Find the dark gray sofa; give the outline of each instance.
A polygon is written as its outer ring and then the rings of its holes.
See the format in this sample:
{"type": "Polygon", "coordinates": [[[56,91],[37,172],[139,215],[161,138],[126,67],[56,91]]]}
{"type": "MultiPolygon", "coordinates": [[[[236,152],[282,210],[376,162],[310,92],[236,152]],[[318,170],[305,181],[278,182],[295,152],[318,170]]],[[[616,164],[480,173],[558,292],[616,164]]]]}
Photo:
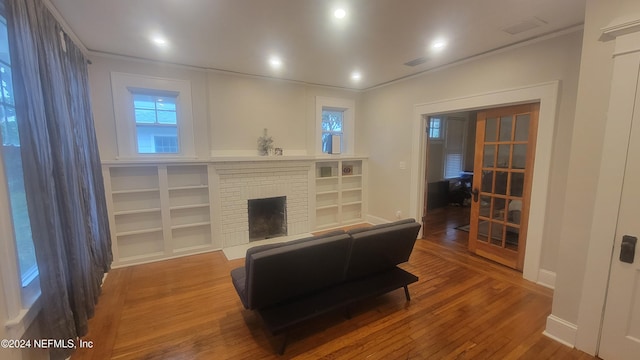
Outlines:
{"type": "MultiPolygon", "coordinates": [[[[339,231],[289,242],[255,247],[246,251],[245,266],[230,271],[233,284],[245,308],[258,311],[270,332],[276,335],[305,320],[339,308],[347,309],[351,303],[369,297],[376,296],[404,287],[407,302],[410,298],[407,285],[419,280],[416,276],[398,267],[402,263],[408,261],[421,225],[412,218],[396,222],[348,231],[339,231]]],[[[286,337],[280,352],[286,347],[286,337]]]]}

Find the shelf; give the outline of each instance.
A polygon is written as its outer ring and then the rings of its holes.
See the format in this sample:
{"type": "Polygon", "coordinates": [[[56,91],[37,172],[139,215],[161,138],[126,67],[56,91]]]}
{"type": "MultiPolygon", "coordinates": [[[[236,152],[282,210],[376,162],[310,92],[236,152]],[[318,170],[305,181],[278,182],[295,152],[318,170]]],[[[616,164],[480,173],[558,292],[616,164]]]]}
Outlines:
{"type": "Polygon", "coordinates": [[[210,206],[207,202],[206,204],[198,204],[186,205],[174,206],[170,207],[170,210],[179,210],[190,209],[203,208],[207,208],[210,206]]]}
{"type": "Polygon", "coordinates": [[[116,233],[117,238],[118,237],[122,237],[126,236],[144,234],[157,232],[161,232],[164,230],[161,228],[152,228],[148,229],[145,229],[130,231],[118,233],[116,233]]]}
{"type": "Polygon", "coordinates": [[[351,178],[362,177],[362,175],[360,174],[354,174],[350,175],[344,175],[341,177],[346,178],[351,178]]]}
{"type": "Polygon", "coordinates": [[[148,209],[128,210],[114,212],[115,217],[116,216],[125,215],[139,214],[148,213],[159,212],[162,210],[159,208],[148,208],[148,209]]]}
{"type": "Polygon", "coordinates": [[[343,189],[342,192],[349,192],[358,191],[362,191],[362,188],[346,188],[348,189],[343,189]]]}
{"type": "Polygon", "coordinates": [[[354,201],[356,202],[352,202],[344,203],[342,205],[343,207],[347,206],[360,205],[362,204],[362,201],[354,201]]]}
{"type": "Polygon", "coordinates": [[[189,228],[193,227],[208,226],[210,225],[210,222],[201,222],[199,223],[186,224],[180,225],[176,225],[171,227],[172,230],[189,228]]]}
{"type": "Polygon", "coordinates": [[[317,196],[326,195],[338,194],[340,192],[336,190],[332,190],[330,191],[325,191],[317,192],[316,194],[317,196]]]}
{"type": "Polygon", "coordinates": [[[338,205],[330,205],[326,206],[316,207],[316,210],[320,210],[337,209],[338,207],[338,205]]]}
{"type": "Polygon", "coordinates": [[[332,180],[338,179],[338,176],[333,176],[329,177],[316,177],[316,180],[330,180],[334,179],[332,180]]]}
{"type": "Polygon", "coordinates": [[[191,185],[189,186],[171,187],[168,189],[169,191],[182,190],[202,189],[207,189],[208,187],[208,185],[191,185]]]}
{"type": "Polygon", "coordinates": [[[159,188],[145,188],[143,189],[138,189],[122,190],[112,191],[112,194],[116,195],[117,194],[126,194],[141,193],[154,192],[158,192],[159,190],[159,188]]]}

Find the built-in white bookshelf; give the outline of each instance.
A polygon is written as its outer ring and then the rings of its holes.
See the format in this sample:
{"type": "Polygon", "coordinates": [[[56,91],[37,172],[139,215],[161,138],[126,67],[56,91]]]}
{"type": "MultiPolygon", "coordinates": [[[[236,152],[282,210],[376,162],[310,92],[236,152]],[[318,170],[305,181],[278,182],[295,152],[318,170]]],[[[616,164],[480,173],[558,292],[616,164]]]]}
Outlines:
{"type": "Polygon", "coordinates": [[[103,170],[109,210],[114,257],[114,267],[173,257],[180,254],[211,250],[217,248],[213,241],[211,228],[212,220],[208,168],[209,164],[178,164],[174,165],[154,164],[127,164],[122,166],[114,165],[104,166],[103,170]]]}
{"type": "Polygon", "coordinates": [[[247,224],[247,199],[259,196],[271,197],[280,194],[286,194],[288,199],[288,231],[295,235],[361,222],[366,212],[366,158],[342,157],[316,157],[292,158],[272,156],[261,158],[174,162],[130,161],[114,161],[102,163],[114,258],[113,266],[118,267],[166,259],[174,257],[221,249],[225,246],[243,245],[249,242],[247,224]]]}
{"type": "Polygon", "coordinates": [[[323,229],[356,223],[363,221],[364,179],[365,163],[361,160],[340,160],[317,161],[315,169],[315,185],[316,189],[315,210],[316,214],[315,223],[316,229],[323,229]]]}

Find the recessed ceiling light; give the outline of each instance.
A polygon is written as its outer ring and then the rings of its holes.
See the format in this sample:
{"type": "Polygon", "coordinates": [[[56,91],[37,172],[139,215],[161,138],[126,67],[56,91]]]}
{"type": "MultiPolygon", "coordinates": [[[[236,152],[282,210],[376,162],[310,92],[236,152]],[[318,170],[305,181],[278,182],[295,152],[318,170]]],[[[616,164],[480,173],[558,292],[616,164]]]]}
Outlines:
{"type": "Polygon", "coordinates": [[[434,40],[431,44],[431,49],[435,51],[439,51],[443,49],[447,46],[447,44],[446,40],[442,39],[436,39],[438,40],[434,40]]]}
{"type": "Polygon", "coordinates": [[[341,19],[345,18],[346,14],[346,10],[342,8],[339,8],[335,10],[333,14],[335,18],[340,19],[341,19]]]}
{"type": "Polygon", "coordinates": [[[160,46],[165,46],[168,44],[167,40],[163,37],[158,35],[151,37],[151,40],[155,45],[160,46]]]}
{"type": "Polygon", "coordinates": [[[356,71],[351,74],[351,78],[353,81],[357,81],[361,80],[362,76],[361,73],[356,71]]]}
{"type": "Polygon", "coordinates": [[[283,64],[282,60],[278,57],[276,56],[272,56],[269,60],[269,62],[270,66],[274,69],[279,69],[281,68],[283,64]]]}

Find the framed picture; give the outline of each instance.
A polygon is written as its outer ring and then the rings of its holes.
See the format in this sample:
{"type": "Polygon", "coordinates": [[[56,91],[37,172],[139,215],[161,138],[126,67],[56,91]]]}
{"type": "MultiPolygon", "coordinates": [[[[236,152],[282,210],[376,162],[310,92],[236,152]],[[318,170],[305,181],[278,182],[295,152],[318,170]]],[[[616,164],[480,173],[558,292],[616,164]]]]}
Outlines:
{"type": "Polygon", "coordinates": [[[351,165],[343,165],[342,170],[342,175],[344,176],[353,175],[353,166],[351,165]]]}
{"type": "Polygon", "coordinates": [[[275,155],[278,156],[282,156],[283,154],[283,149],[281,148],[275,148],[275,155]]]}

